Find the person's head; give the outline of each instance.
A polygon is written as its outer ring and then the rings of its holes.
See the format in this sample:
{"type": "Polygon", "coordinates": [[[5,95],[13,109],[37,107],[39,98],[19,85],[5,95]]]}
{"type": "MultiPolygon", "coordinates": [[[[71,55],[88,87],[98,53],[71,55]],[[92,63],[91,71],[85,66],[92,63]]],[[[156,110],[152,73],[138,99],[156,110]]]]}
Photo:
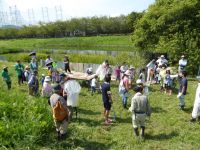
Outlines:
{"type": "Polygon", "coordinates": [[[96,76],[93,78],[98,79],[98,75],[94,75],[96,76]]]}
{"type": "Polygon", "coordinates": [[[183,55],[182,54],[181,59],[185,59],[185,56],[183,55]]]}
{"type": "Polygon", "coordinates": [[[165,59],[165,56],[163,55],[160,56],[161,59],[165,59]]]}
{"type": "Polygon", "coordinates": [[[137,94],[138,92],[142,93],[143,89],[143,87],[139,85],[135,86],[133,89],[137,94]]]}
{"type": "Polygon", "coordinates": [[[182,71],[181,76],[182,77],[186,77],[187,76],[187,72],[186,71],[182,71]]]}
{"type": "Polygon", "coordinates": [[[170,70],[168,68],[166,71],[166,74],[171,74],[170,70]]]}
{"type": "Polygon", "coordinates": [[[105,75],[104,81],[110,83],[111,79],[110,75],[105,75]]]}
{"type": "Polygon", "coordinates": [[[8,72],[8,68],[9,67],[5,66],[3,68],[4,71],[8,72]]]}
{"type": "Polygon", "coordinates": [[[20,64],[21,63],[20,60],[17,60],[17,63],[20,64]]]}
{"type": "Polygon", "coordinates": [[[48,84],[51,80],[50,76],[46,76],[44,82],[48,82],[48,84]]]}
{"type": "Polygon", "coordinates": [[[131,74],[129,70],[126,70],[124,74],[124,76],[130,76],[131,74]]]}
{"type": "Polygon", "coordinates": [[[26,65],[25,70],[29,70],[28,71],[31,69],[29,68],[31,67],[27,66],[26,65]]]}
{"type": "Polygon", "coordinates": [[[33,73],[33,75],[37,76],[38,75],[38,71],[36,70],[34,70],[33,73]]]}
{"type": "Polygon", "coordinates": [[[53,93],[60,94],[61,94],[62,90],[61,85],[57,83],[52,85],[53,91],[53,93]]]}
{"type": "Polygon", "coordinates": [[[47,55],[47,59],[50,59],[50,55],[47,55]]]}

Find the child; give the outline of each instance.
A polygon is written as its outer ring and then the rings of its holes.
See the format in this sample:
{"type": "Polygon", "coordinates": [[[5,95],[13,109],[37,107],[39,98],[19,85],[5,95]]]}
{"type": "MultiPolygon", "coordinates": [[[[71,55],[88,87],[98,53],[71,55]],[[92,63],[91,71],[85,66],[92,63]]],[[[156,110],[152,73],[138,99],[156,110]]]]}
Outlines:
{"type": "Polygon", "coordinates": [[[120,66],[117,66],[115,69],[115,71],[116,81],[120,82],[120,72],[121,74],[120,66]]]}
{"type": "Polygon", "coordinates": [[[30,68],[31,67],[27,66],[26,65],[24,73],[25,79],[27,82],[28,82],[31,76],[30,68]]]}
{"type": "Polygon", "coordinates": [[[169,93],[170,96],[172,93],[172,79],[170,75],[171,75],[170,70],[166,70],[166,75],[164,80],[165,88],[165,93],[169,93]]]}
{"type": "Polygon", "coordinates": [[[3,67],[2,76],[4,81],[6,82],[8,90],[12,89],[11,88],[11,81],[10,76],[8,72],[8,67],[4,66],[6,67],[3,67]]]}
{"type": "Polygon", "coordinates": [[[109,114],[111,107],[112,101],[110,89],[110,85],[111,77],[108,75],[106,75],[104,81],[103,85],[102,86],[102,98],[104,106],[104,110],[105,124],[108,125],[112,124],[112,120],[110,119],[109,118],[109,114]]]}
{"type": "Polygon", "coordinates": [[[48,76],[46,76],[44,82],[42,89],[42,96],[45,97],[49,98],[52,94],[52,88],[50,82],[51,82],[51,78],[48,76]]]}
{"type": "Polygon", "coordinates": [[[93,95],[96,91],[97,86],[97,82],[98,76],[96,74],[95,76],[91,81],[91,94],[93,95]]]}

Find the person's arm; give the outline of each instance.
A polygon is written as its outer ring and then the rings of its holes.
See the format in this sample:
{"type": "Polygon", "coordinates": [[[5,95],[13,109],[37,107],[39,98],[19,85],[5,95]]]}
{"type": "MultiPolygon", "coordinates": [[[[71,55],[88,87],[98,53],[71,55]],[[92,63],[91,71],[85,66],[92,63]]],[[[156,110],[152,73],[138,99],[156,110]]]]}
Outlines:
{"type": "Polygon", "coordinates": [[[134,106],[135,106],[134,102],[134,98],[132,98],[131,103],[131,108],[130,106],[129,111],[134,113],[134,106]]]}
{"type": "Polygon", "coordinates": [[[126,80],[124,84],[126,91],[129,91],[129,84],[127,80],[126,80]]]}

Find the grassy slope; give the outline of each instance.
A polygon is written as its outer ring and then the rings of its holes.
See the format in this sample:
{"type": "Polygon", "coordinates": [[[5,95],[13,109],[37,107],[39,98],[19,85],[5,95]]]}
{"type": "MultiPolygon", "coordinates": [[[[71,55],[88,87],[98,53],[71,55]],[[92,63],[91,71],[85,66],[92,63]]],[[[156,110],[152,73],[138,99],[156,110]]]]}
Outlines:
{"type": "Polygon", "coordinates": [[[6,49],[10,48],[29,49],[57,49],[86,50],[130,50],[134,49],[130,46],[132,45],[131,41],[130,36],[96,36],[94,37],[80,37],[62,38],[42,39],[30,39],[10,40],[1,40],[0,43],[0,48],[4,48],[6,49]]]}
{"type": "MultiPolygon", "coordinates": [[[[199,123],[192,124],[187,120],[189,120],[193,103],[196,84],[193,80],[189,82],[188,94],[186,98],[186,111],[180,111],[178,108],[178,101],[175,94],[170,97],[158,91],[159,87],[154,85],[151,90],[150,101],[153,109],[153,113],[150,120],[147,124],[147,128],[146,132],[147,136],[147,140],[142,143],[136,141],[133,135],[133,131],[131,121],[131,114],[125,110],[122,109],[120,97],[118,95],[116,83],[111,86],[114,99],[114,106],[117,116],[117,123],[111,126],[104,126],[103,124],[101,95],[97,94],[92,97],[86,88],[82,88],[80,96],[80,104],[79,108],[78,119],[71,122],[68,129],[68,136],[65,142],[56,142],[56,135],[52,120],[51,112],[46,100],[42,98],[32,98],[27,95],[27,86],[24,85],[20,87],[16,86],[16,81],[15,73],[12,67],[14,64],[9,63],[11,74],[12,72],[13,87],[10,93],[3,89],[3,83],[0,81],[0,86],[1,90],[0,95],[0,146],[3,150],[3,146],[13,146],[17,149],[64,149],[117,149],[165,149],[199,149],[200,144],[199,141],[200,136],[198,132],[200,129],[199,123]]],[[[2,68],[3,63],[0,63],[0,68],[2,68]]],[[[113,116],[113,111],[111,111],[111,115],[113,116]]]]}

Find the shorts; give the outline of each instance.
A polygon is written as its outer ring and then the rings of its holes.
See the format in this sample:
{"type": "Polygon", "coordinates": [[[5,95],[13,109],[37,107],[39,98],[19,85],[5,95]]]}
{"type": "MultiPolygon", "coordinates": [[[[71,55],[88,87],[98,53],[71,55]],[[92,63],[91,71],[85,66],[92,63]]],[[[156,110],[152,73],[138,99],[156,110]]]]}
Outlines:
{"type": "Polygon", "coordinates": [[[132,117],[132,122],[133,128],[145,127],[145,122],[146,114],[133,114],[132,117]]]}
{"type": "Polygon", "coordinates": [[[109,111],[111,108],[111,103],[107,102],[108,103],[104,103],[104,107],[106,111],[107,109],[109,111]]]}

